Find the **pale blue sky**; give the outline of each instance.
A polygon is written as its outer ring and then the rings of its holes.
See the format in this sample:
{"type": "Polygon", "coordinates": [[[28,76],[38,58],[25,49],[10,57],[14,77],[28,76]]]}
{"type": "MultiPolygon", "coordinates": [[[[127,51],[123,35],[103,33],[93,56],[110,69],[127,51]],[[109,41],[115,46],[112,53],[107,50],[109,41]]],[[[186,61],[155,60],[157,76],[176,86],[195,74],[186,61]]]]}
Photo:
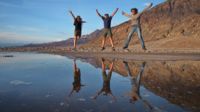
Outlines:
{"type": "Polygon", "coordinates": [[[68,38],[73,36],[74,29],[72,17],[69,15],[68,10],[72,10],[75,15],[80,15],[87,23],[83,27],[83,34],[88,34],[97,29],[101,29],[103,26],[102,20],[96,15],[95,10],[97,8],[99,9],[100,13],[104,14],[105,13],[112,13],[116,8],[120,8],[119,12],[117,13],[112,22],[112,27],[128,20],[127,18],[122,16],[121,13],[122,10],[129,12],[131,7],[136,7],[140,11],[144,8],[146,3],[153,2],[154,6],[164,1],[165,0],[0,0],[0,44],[3,43],[40,43],[44,42],[64,40],[68,38]]]}

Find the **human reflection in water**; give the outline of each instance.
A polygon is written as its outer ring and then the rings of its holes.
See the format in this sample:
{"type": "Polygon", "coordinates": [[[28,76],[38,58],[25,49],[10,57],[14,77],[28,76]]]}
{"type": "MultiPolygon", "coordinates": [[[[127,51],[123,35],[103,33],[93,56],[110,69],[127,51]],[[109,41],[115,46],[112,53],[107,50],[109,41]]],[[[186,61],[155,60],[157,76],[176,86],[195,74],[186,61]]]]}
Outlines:
{"type": "Polygon", "coordinates": [[[103,95],[107,95],[106,96],[108,95],[112,97],[113,101],[117,100],[116,99],[114,95],[113,96],[112,91],[110,87],[110,82],[112,75],[114,61],[113,63],[113,60],[109,66],[109,71],[107,75],[106,70],[106,66],[105,61],[102,57],[101,64],[102,62],[102,73],[103,81],[103,85],[102,89],[98,92],[97,93],[93,98],[93,99],[97,99],[98,96],[103,93],[103,95]]]}
{"type": "Polygon", "coordinates": [[[74,82],[72,83],[73,85],[73,87],[69,95],[70,97],[72,95],[74,91],[78,93],[80,90],[82,86],[85,86],[81,84],[81,72],[79,68],[78,68],[76,63],[76,59],[75,58],[73,62],[74,74],[74,82]]]}
{"type": "Polygon", "coordinates": [[[137,76],[136,77],[135,79],[131,73],[130,69],[127,62],[124,61],[125,69],[127,70],[130,77],[131,81],[132,88],[130,96],[131,97],[129,101],[131,103],[135,103],[135,102],[140,100],[143,104],[146,109],[150,112],[167,112],[165,111],[164,111],[155,106],[151,105],[148,101],[143,99],[140,94],[140,88],[141,80],[143,73],[146,63],[147,62],[143,62],[140,68],[140,70],[137,76]]]}

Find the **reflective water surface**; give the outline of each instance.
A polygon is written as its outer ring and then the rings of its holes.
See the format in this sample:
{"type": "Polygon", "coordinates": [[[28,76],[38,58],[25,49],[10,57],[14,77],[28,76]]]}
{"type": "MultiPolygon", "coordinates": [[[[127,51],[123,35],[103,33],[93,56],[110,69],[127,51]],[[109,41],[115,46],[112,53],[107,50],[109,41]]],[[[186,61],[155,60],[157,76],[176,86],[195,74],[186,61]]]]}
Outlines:
{"type": "Polygon", "coordinates": [[[200,112],[200,80],[200,61],[129,61],[117,59],[105,58],[81,58],[69,56],[63,56],[46,54],[26,53],[0,53],[0,112],[191,112],[200,112]]]}

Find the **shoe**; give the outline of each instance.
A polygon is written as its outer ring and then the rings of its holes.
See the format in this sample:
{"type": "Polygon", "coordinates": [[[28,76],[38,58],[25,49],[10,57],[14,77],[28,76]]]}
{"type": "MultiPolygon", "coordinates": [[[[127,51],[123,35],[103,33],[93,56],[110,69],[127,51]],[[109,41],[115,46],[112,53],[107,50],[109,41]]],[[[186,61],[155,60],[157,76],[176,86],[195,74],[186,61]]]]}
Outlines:
{"type": "Polygon", "coordinates": [[[101,50],[102,51],[106,48],[104,47],[102,47],[101,50]]]}
{"type": "Polygon", "coordinates": [[[141,48],[146,51],[147,50],[146,47],[141,48]]]}
{"type": "Polygon", "coordinates": [[[76,48],[72,48],[72,51],[76,51],[76,48]]]}
{"type": "Polygon", "coordinates": [[[129,47],[123,47],[123,49],[127,49],[129,47]]]}
{"type": "Polygon", "coordinates": [[[115,51],[115,49],[116,48],[112,47],[112,51],[115,51]]]}
{"type": "Polygon", "coordinates": [[[129,49],[125,48],[127,49],[124,49],[125,52],[129,52],[129,49]]]}

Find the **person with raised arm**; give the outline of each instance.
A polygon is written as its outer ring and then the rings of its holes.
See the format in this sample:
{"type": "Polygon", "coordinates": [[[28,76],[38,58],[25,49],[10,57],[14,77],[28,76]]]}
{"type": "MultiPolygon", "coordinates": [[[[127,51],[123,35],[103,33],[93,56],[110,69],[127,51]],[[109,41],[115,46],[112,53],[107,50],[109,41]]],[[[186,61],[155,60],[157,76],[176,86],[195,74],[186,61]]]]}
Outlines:
{"type": "Polygon", "coordinates": [[[109,71],[110,72],[106,73],[106,66],[104,58],[101,59],[102,67],[102,72],[103,82],[103,86],[101,90],[97,92],[95,96],[94,95],[93,99],[97,99],[98,96],[102,94],[107,96],[107,95],[111,96],[113,101],[116,101],[116,97],[114,96],[110,87],[110,83],[112,75],[113,69],[114,60],[113,59],[109,67],[109,71]]]}
{"type": "Polygon", "coordinates": [[[115,50],[113,42],[113,36],[111,28],[111,23],[112,19],[117,12],[118,11],[118,7],[112,14],[111,17],[109,14],[105,14],[103,17],[99,12],[97,8],[96,11],[96,12],[99,17],[101,17],[104,23],[104,36],[102,42],[101,50],[104,50],[105,49],[104,45],[105,46],[106,37],[109,36],[110,43],[112,47],[113,52],[115,50]]]}
{"type": "Polygon", "coordinates": [[[147,100],[145,98],[144,99],[140,93],[140,89],[141,85],[142,77],[144,73],[145,65],[146,67],[146,62],[142,62],[140,69],[140,70],[137,76],[135,78],[134,76],[131,72],[131,70],[128,64],[128,62],[124,61],[123,62],[125,66],[125,70],[126,69],[130,78],[132,89],[130,93],[130,97],[131,97],[129,101],[129,102],[134,104],[135,103],[138,101],[140,101],[143,105],[146,111],[151,112],[168,112],[160,108],[159,107],[152,104],[147,100]]]}
{"type": "Polygon", "coordinates": [[[146,49],[143,38],[141,30],[140,22],[140,18],[143,13],[144,12],[148,10],[152,7],[153,4],[151,3],[140,13],[138,13],[138,9],[136,8],[132,8],[131,10],[131,14],[128,14],[123,11],[122,10],[122,15],[126,16],[126,17],[130,18],[131,22],[131,27],[132,27],[127,39],[124,44],[123,49],[126,50],[127,50],[129,44],[133,36],[134,32],[138,31],[137,32],[139,40],[140,38],[141,45],[143,50],[147,50],[146,49]]]}
{"type": "Polygon", "coordinates": [[[76,59],[73,60],[74,75],[74,82],[72,83],[73,87],[69,95],[70,97],[72,95],[74,91],[78,93],[81,89],[81,87],[86,86],[82,84],[81,81],[81,72],[80,67],[79,69],[76,63],[76,59]]]}
{"type": "Polygon", "coordinates": [[[69,11],[69,12],[73,18],[74,20],[75,31],[74,32],[74,46],[73,50],[76,50],[77,44],[77,40],[80,39],[82,31],[82,23],[86,23],[85,20],[84,22],[80,16],[75,17],[75,16],[72,11],[69,11]]]}

